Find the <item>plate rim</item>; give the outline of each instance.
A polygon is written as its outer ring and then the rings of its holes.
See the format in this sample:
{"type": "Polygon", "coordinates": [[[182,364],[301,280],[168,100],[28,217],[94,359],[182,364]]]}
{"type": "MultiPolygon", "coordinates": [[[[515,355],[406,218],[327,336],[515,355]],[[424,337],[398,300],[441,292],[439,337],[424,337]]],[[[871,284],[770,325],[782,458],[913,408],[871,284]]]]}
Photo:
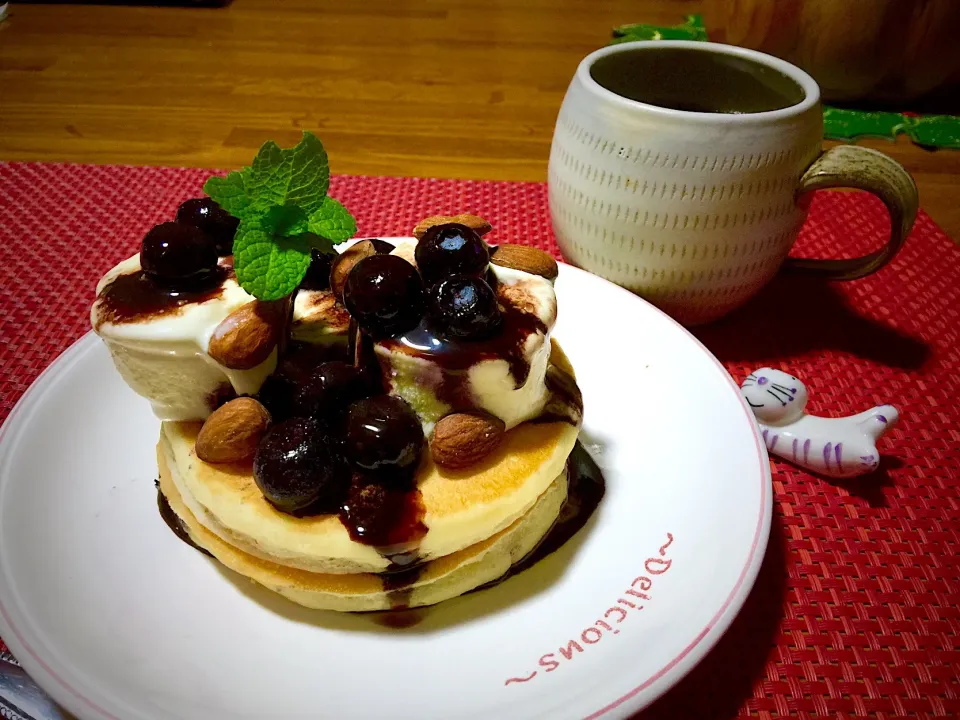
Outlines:
{"type": "MultiPolygon", "coordinates": [[[[561,275],[584,275],[605,283],[614,291],[641,303],[679,330],[715,365],[737,399],[753,436],[760,470],[760,512],[745,563],[727,597],[710,620],[684,648],[658,671],[627,692],[586,716],[582,720],[595,720],[621,708],[631,714],[651,705],[683,679],[715,646],[741,610],[755,583],[766,552],[772,523],[772,477],[769,457],[758,426],[734,379],[719,360],[692,332],[649,301],[601,277],[561,261],[561,275]],[[653,694],[641,695],[644,691],[661,681],[662,685],[653,694]]],[[[4,640],[33,679],[60,704],[72,712],[78,712],[73,701],[79,700],[86,710],[92,710],[108,720],[123,720],[101,707],[65,681],[31,646],[12,622],[0,591],[0,620],[4,640]]],[[[96,347],[98,339],[92,330],[88,331],[59,354],[33,381],[14,406],[0,428],[0,449],[10,432],[18,427],[17,419],[33,401],[33,396],[55,377],[65,372],[82,356],[96,347]]],[[[395,236],[383,238],[389,240],[402,238],[395,236]]]]}

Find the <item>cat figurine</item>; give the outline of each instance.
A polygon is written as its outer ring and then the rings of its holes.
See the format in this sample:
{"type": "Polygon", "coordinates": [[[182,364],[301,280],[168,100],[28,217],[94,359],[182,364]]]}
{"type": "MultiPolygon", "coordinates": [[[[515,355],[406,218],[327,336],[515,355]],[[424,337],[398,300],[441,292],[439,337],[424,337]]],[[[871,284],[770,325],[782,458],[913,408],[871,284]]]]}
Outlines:
{"type": "Polygon", "coordinates": [[[805,414],[808,398],[807,388],[799,379],[782,371],[765,367],[752,372],[741,384],[741,393],[755,415],[768,451],[808,470],[835,478],[848,478],[875,471],[881,458],[875,444],[885,431],[894,426],[900,417],[897,409],[890,405],[878,406],[857,415],[838,418],[826,418],[805,414]]]}

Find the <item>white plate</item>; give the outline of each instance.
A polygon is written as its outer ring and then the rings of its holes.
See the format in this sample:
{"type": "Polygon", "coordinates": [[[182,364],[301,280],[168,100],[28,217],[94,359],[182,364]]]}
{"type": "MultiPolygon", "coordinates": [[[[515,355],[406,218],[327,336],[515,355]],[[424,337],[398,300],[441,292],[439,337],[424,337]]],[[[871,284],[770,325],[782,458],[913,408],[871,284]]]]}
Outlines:
{"type": "Polygon", "coordinates": [[[576,368],[587,406],[583,440],[597,452],[607,480],[607,495],[590,523],[561,551],[500,586],[440,604],[412,629],[387,629],[369,617],[303,610],[233,575],[175,538],[156,510],[154,449],[159,427],[148,406],[124,385],[98,339],[89,333],[61,356],[23,396],[0,435],[0,633],[31,675],[60,703],[80,718],[414,718],[625,717],[652,702],[694,666],[726,630],[753,585],[766,546],[772,513],[768,456],[735,384],[718,362],[685,330],[650,305],[610,283],[565,265],[557,282],[560,312],[556,333],[576,368]]]}

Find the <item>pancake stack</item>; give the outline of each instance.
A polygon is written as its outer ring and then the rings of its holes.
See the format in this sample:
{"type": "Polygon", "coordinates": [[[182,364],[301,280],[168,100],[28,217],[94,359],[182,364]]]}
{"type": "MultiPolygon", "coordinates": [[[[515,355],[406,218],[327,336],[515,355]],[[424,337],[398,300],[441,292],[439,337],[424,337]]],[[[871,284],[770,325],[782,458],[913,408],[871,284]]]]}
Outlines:
{"type": "Polygon", "coordinates": [[[110,272],[100,284],[92,322],[132,387],[149,399],[162,420],[157,452],[161,506],[168,523],[180,536],[233,571],[307,608],[341,611],[374,611],[432,605],[499,579],[535,549],[555,525],[568,500],[568,459],[576,443],[583,410],[571,365],[549,333],[556,319],[555,264],[545,253],[511,245],[489,246],[490,264],[480,268],[495,293],[499,325],[476,339],[437,330],[436,314],[402,332],[366,332],[360,303],[351,304],[347,278],[371,256],[395,255],[392,264],[417,267],[417,242],[431,233],[478,239],[491,228],[481,218],[461,216],[427,218],[405,242],[362,241],[330,260],[329,286],[303,287],[287,300],[268,304],[243,296],[228,258],[219,261],[219,281],[225,289],[163,304],[153,287],[150,304],[130,299],[130,288],[149,282],[136,255],[110,272]],[[332,359],[379,387],[377,397],[401,405],[423,442],[407,471],[391,475],[364,459],[377,448],[359,450],[349,429],[358,400],[317,422],[302,400],[317,370],[332,359]],[[307,463],[296,471],[325,485],[321,493],[301,501],[300,475],[295,478],[296,504],[288,493],[289,473],[280,477],[262,457],[290,423],[324,434],[318,464],[334,468],[324,475],[307,463]]]}
{"type": "Polygon", "coordinates": [[[247,467],[206,464],[195,456],[194,447],[199,426],[195,423],[164,423],[158,448],[160,489],[191,540],[227,567],[306,607],[345,611],[368,611],[432,605],[497,579],[532,551],[555,523],[567,497],[566,460],[576,440],[577,429],[565,423],[527,424],[508,432],[497,451],[469,475],[444,472],[427,459],[416,473],[423,509],[423,523],[428,527],[410,567],[393,562],[370,546],[352,540],[337,515],[297,518],[278,511],[264,499],[247,467]]]}

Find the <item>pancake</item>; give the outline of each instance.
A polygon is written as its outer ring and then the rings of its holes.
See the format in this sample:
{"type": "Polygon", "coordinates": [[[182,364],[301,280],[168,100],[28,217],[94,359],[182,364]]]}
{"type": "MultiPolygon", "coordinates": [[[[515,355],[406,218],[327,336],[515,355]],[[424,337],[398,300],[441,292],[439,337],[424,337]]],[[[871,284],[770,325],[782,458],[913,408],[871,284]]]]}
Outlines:
{"type": "MultiPolygon", "coordinates": [[[[194,447],[200,424],[164,422],[159,445],[180,499],[198,524],[217,537],[246,554],[270,562],[315,573],[379,573],[391,565],[374,547],[354,541],[335,514],[300,518],[280,512],[267,502],[254,482],[250,465],[211,465],[196,458],[194,447]]],[[[439,469],[425,452],[416,479],[424,510],[423,521],[428,530],[419,545],[418,556],[423,562],[448,556],[496,535],[527,513],[559,475],[564,474],[566,461],[576,442],[579,428],[564,422],[525,423],[506,433],[498,449],[478,464],[461,471],[439,469]]]]}
{"type": "Polygon", "coordinates": [[[226,567],[307,608],[343,611],[368,611],[431,605],[455,597],[501,577],[514,565],[530,553],[556,522],[567,495],[567,475],[565,469],[550,483],[524,514],[491,537],[442,558],[423,564],[405,586],[391,588],[383,576],[368,573],[346,574],[314,573],[277,564],[249,554],[226,542],[205,528],[189,510],[180,495],[168,464],[169,453],[160,444],[158,448],[158,464],[160,472],[160,489],[194,543],[209,552],[226,567]]]}

